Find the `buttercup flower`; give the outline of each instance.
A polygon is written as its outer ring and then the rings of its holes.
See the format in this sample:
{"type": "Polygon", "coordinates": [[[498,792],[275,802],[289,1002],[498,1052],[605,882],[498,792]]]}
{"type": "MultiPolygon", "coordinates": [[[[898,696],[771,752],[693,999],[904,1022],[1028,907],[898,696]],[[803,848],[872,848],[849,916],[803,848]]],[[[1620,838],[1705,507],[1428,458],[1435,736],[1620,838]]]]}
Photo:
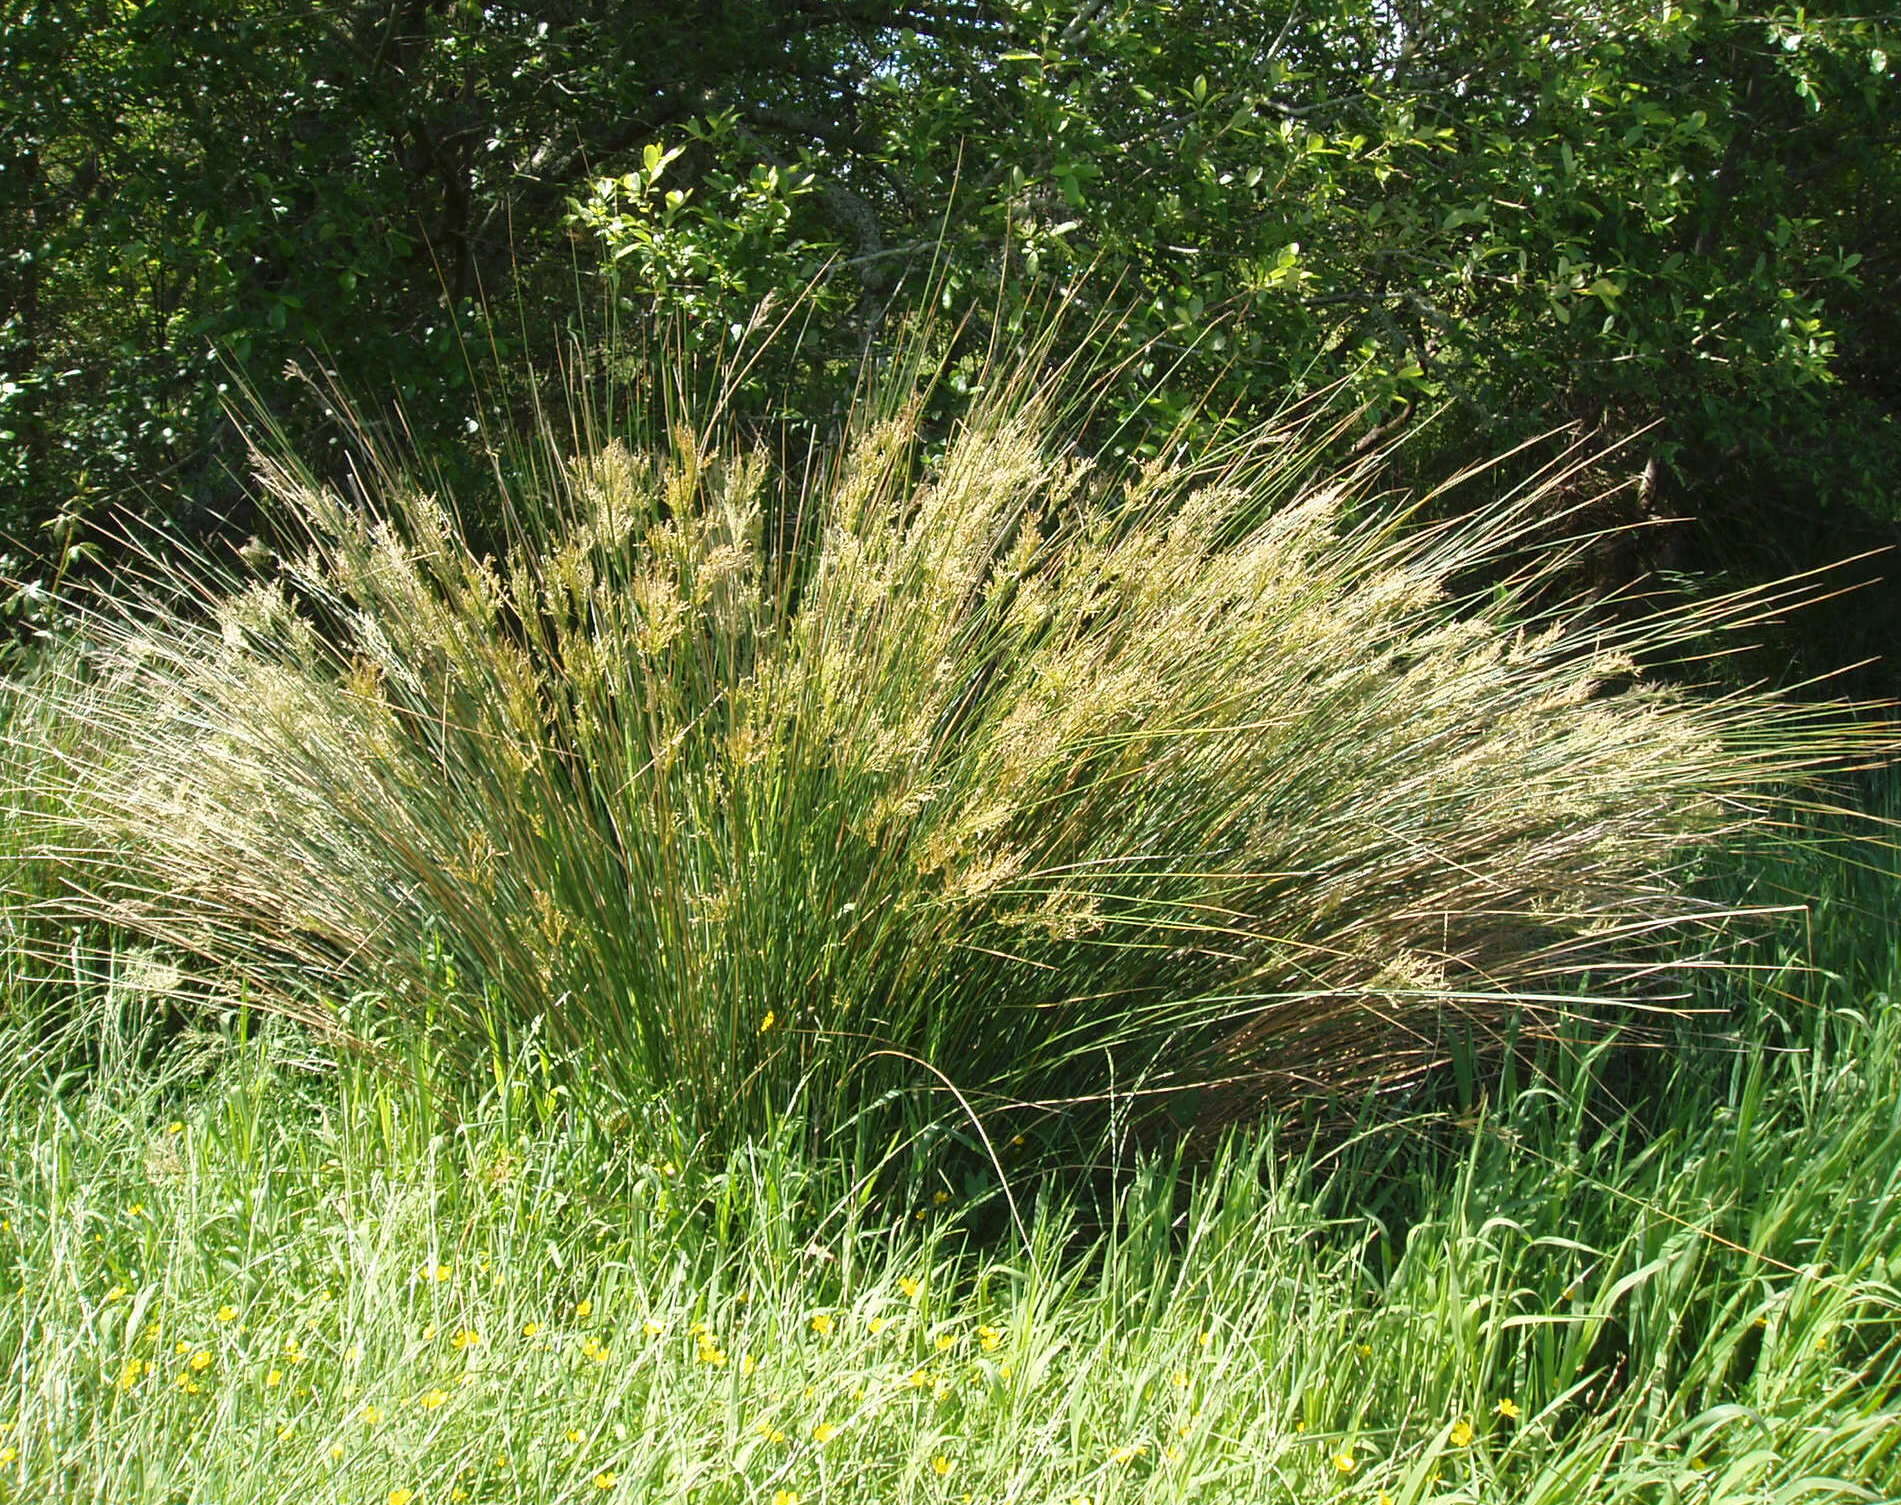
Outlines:
{"type": "Polygon", "coordinates": [[[1450,1441],[1456,1447],[1464,1448],[1470,1445],[1475,1439],[1475,1430],[1469,1422],[1462,1419],[1453,1426],[1450,1435],[1450,1441]]]}

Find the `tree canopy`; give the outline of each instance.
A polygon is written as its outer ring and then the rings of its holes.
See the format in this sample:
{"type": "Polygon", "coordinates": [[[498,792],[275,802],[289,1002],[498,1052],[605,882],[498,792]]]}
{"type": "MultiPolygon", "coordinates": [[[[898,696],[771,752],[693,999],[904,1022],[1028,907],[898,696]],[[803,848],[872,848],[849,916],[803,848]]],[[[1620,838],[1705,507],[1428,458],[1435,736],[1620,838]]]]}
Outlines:
{"type": "Polygon", "coordinates": [[[766,0],[498,3],[469,0],[4,0],[0,48],[0,507],[19,569],[54,567],[91,519],[124,505],[197,533],[233,506],[243,465],[220,399],[235,370],[316,450],[339,442],[318,398],[285,371],[314,362],[365,401],[401,404],[415,432],[446,454],[563,342],[668,337],[717,359],[766,301],[813,289],[806,333],[755,372],[761,402],[819,427],[841,406],[857,365],[923,289],[1006,322],[1054,302],[1113,307],[1131,374],[1116,427],[1136,447],[1212,389],[1236,422],[1323,387],[1369,432],[1439,408],[1450,418],[1408,449],[1423,476],[1565,422],[1617,439],[1650,427],[1630,457],[1671,500],[1727,531],[1830,510],[1892,517],[1901,473],[1896,255],[1901,236],[1900,28],[1848,8],[1613,0],[1325,0],[1267,6],[1216,0],[766,0]]]}

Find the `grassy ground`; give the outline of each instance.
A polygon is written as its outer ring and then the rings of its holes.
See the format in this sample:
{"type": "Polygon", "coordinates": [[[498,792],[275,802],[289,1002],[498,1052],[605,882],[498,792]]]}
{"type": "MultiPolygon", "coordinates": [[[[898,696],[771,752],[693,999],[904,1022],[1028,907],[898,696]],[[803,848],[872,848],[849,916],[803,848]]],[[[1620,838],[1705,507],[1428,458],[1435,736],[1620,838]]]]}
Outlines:
{"type": "MultiPolygon", "coordinates": [[[[791,1145],[761,1147],[716,1171],[687,1159],[651,1163],[580,1117],[526,1065],[501,1065],[479,1105],[452,1118],[422,1083],[325,1055],[281,1022],[140,1044],[149,978],[128,964],[111,984],[78,983],[103,1021],[103,1060],[66,1076],[18,1070],[0,1097],[0,1499],[201,1502],[799,1501],[1687,1501],[1893,1498],[1901,1479],[1901,1024],[1900,889],[1892,873],[1784,853],[1763,878],[1820,898],[1758,955],[1764,970],[1707,984],[1700,1001],[1732,1009],[1726,1036],[1579,1053],[1468,1104],[1315,1148],[1251,1139],[1196,1176],[1156,1158],[1104,1177],[1009,1177],[1020,1231],[994,1182],[913,1175],[861,1181],[791,1145]]],[[[25,1061],[36,1011],[19,985],[1,1056],[25,1061]]]]}

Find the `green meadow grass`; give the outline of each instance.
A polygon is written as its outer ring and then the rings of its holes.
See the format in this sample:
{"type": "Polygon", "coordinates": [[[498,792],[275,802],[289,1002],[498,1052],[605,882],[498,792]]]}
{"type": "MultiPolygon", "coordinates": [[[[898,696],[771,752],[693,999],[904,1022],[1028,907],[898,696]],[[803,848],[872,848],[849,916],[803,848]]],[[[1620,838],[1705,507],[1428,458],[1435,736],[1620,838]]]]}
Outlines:
{"type": "MultiPolygon", "coordinates": [[[[1876,1500],[1901,1486],[1901,964],[1901,890],[1883,852],[1785,848],[1758,858],[1758,897],[1821,896],[1749,954],[1758,970],[1704,978],[1694,1002],[1730,1011],[1633,1044],[1574,1049],[1467,1102],[1308,1146],[1257,1133],[1194,1172],[1163,1155],[1106,1178],[1039,1170],[1012,1178],[1021,1235],[982,1180],[867,1177],[768,1142],[716,1164],[645,1160],[579,1112],[534,1061],[497,1064],[481,1100],[452,1116],[421,1058],[395,1073],[247,1015],[159,1044],[137,1039],[148,970],[88,979],[106,1061],[13,1073],[0,1100],[0,1499],[208,1502],[859,1502],[1876,1500]]],[[[5,1055],[49,1063],[18,987],[5,1055]]]]}

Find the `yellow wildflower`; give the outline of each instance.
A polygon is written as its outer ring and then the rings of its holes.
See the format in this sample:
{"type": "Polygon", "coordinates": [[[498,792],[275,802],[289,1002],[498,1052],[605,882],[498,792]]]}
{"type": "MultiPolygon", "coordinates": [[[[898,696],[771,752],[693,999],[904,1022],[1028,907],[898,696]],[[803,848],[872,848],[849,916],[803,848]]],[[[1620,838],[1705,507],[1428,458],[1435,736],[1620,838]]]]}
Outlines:
{"type": "Polygon", "coordinates": [[[942,1332],[934,1340],[934,1346],[940,1352],[947,1351],[953,1347],[957,1340],[955,1334],[950,1332],[942,1332]]]}
{"type": "Polygon", "coordinates": [[[1349,1449],[1344,1449],[1332,1456],[1332,1464],[1336,1471],[1343,1475],[1350,1475],[1358,1468],[1359,1462],[1349,1449]]]}
{"type": "Polygon", "coordinates": [[[952,1470],[954,1465],[949,1458],[942,1454],[936,1454],[931,1460],[930,1466],[934,1474],[940,1477],[947,1476],[952,1470]]]}
{"type": "Polygon", "coordinates": [[[874,1336],[880,1334],[889,1324],[889,1319],[881,1316],[871,1318],[867,1324],[869,1332],[874,1336]]]}
{"type": "Polygon", "coordinates": [[[266,1388],[275,1388],[281,1385],[283,1378],[283,1373],[281,1369],[273,1368],[267,1374],[265,1380],[266,1388]]]}
{"type": "Polygon", "coordinates": [[[426,1391],[419,1397],[418,1402],[424,1409],[433,1410],[442,1406],[449,1398],[448,1392],[439,1388],[433,1388],[426,1391]]]}
{"type": "Polygon", "coordinates": [[[899,1279],[898,1283],[901,1293],[908,1299],[914,1299],[919,1295],[922,1288],[921,1280],[906,1276],[899,1279]]]}
{"type": "Polygon", "coordinates": [[[223,1323],[230,1323],[236,1319],[238,1312],[234,1305],[224,1304],[219,1307],[215,1315],[218,1322],[223,1323]]]}
{"type": "Polygon", "coordinates": [[[532,1338],[538,1335],[542,1329],[541,1324],[533,1320],[523,1325],[522,1335],[527,1338],[532,1338]]]}
{"type": "Polygon", "coordinates": [[[1112,1450],[1109,1456],[1109,1462],[1116,1464],[1124,1464],[1133,1461],[1141,1456],[1146,1450],[1146,1445],[1142,1444],[1120,1446],[1112,1450]]]}
{"type": "Polygon", "coordinates": [[[794,1491],[779,1488],[772,1497],[772,1505],[800,1505],[800,1496],[794,1491]]]}
{"type": "Polygon", "coordinates": [[[642,1333],[649,1338],[661,1336],[664,1331],[663,1325],[650,1317],[642,1322],[642,1333]]]}
{"type": "Polygon", "coordinates": [[[593,1310],[593,1304],[591,1299],[584,1299],[576,1303],[574,1313],[577,1319],[585,1321],[591,1317],[593,1310]]]}
{"type": "Polygon", "coordinates": [[[201,1373],[213,1365],[213,1356],[207,1351],[200,1350],[191,1357],[189,1365],[193,1371],[201,1373]]]}
{"type": "Polygon", "coordinates": [[[758,1031],[762,1034],[771,1030],[777,1020],[775,1011],[768,1010],[761,1020],[758,1031]]]}
{"type": "Polygon", "coordinates": [[[127,1293],[123,1285],[114,1285],[107,1291],[105,1300],[109,1303],[115,1303],[123,1300],[127,1293]]]}
{"type": "Polygon", "coordinates": [[[138,1358],[131,1358],[126,1361],[122,1369],[117,1382],[118,1388],[123,1391],[130,1391],[150,1368],[145,1361],[138,1358]]]}
{"type": "Polygon", "coordinates": [[[828,1422],[821,1422],[813,1429],[813,1438],[816,1443],[825,1444],[837,1435],[838,1427],[828,1422]]]}
{"type": "Polygon", "coordinates": [[[610,1471],[603,1470],[595,1475],[592,1482],[596,1490],[605,1491],[612,1488],[616,1482],[618,1476],[610,1471]]]}
{"type": "Polygon", "coordinates": [[[168,1124],[166,1132],[170,1135],[175,1136],[181,1134],[185,1131],[185,1126],[183,1122],[175,1120],[168,1124]]]}
{"type": "Polygon", "coordinates": [[[483,1341],[482,1335],[478,1331],[471,1329],[464,1329],[457,1332],[452,1341],[452,1346],[458,1350],[466,1350],[480,1345],[483,1341]]]}
{"type": "Polygon", "coordinates": [[[1456,1447],[1464,1448],[1470,1445],[1474,1441],[1476,1434],[1474,1429],[1468,1421],[1461,1419],[1453,1427],[1450,1433],[1450,1441],[1456,1447]]]}
{"type": "Polygon", "coordinates": [[[1495,1408],[1498,1415],[1508,1420],[1517,1420],[1521,1414],[1520,1408],[1512,1398],[1504,1398],[1499,1400],[1495,1408]]]}
{"type": "Polygon", "coordinates": [[[990,1326],[979,1326],[978,1333],[981,1348],[985,1352],[995,1352],[1002,1342],[1004,1334],[1001,1330],[990,1326]]]}
{"type": "Polygon", "coordinates": [[[415,1492],[408,1488],[399,1488],[390,1490],[386,1498],[387,1505],[410,1505],[415,1498],[415,1492]]]}
{"type": "Polygon", "coordinates": [[[813,1330],[821,1336],[829,1336],[834,1330],[835,1323],[833,1317],[826,1313],[819,1313],[812,1316],[810,1324],[813,1330]]]}
{"type": "Polygon", "coordinates": [[[363,1423],[367,1428],[373,1428],[380,1424],[383,1419],[383,1414],[379,1407],[372,1404],[367,1404],[361,1409],[360,1416],[363,1423]]]}

